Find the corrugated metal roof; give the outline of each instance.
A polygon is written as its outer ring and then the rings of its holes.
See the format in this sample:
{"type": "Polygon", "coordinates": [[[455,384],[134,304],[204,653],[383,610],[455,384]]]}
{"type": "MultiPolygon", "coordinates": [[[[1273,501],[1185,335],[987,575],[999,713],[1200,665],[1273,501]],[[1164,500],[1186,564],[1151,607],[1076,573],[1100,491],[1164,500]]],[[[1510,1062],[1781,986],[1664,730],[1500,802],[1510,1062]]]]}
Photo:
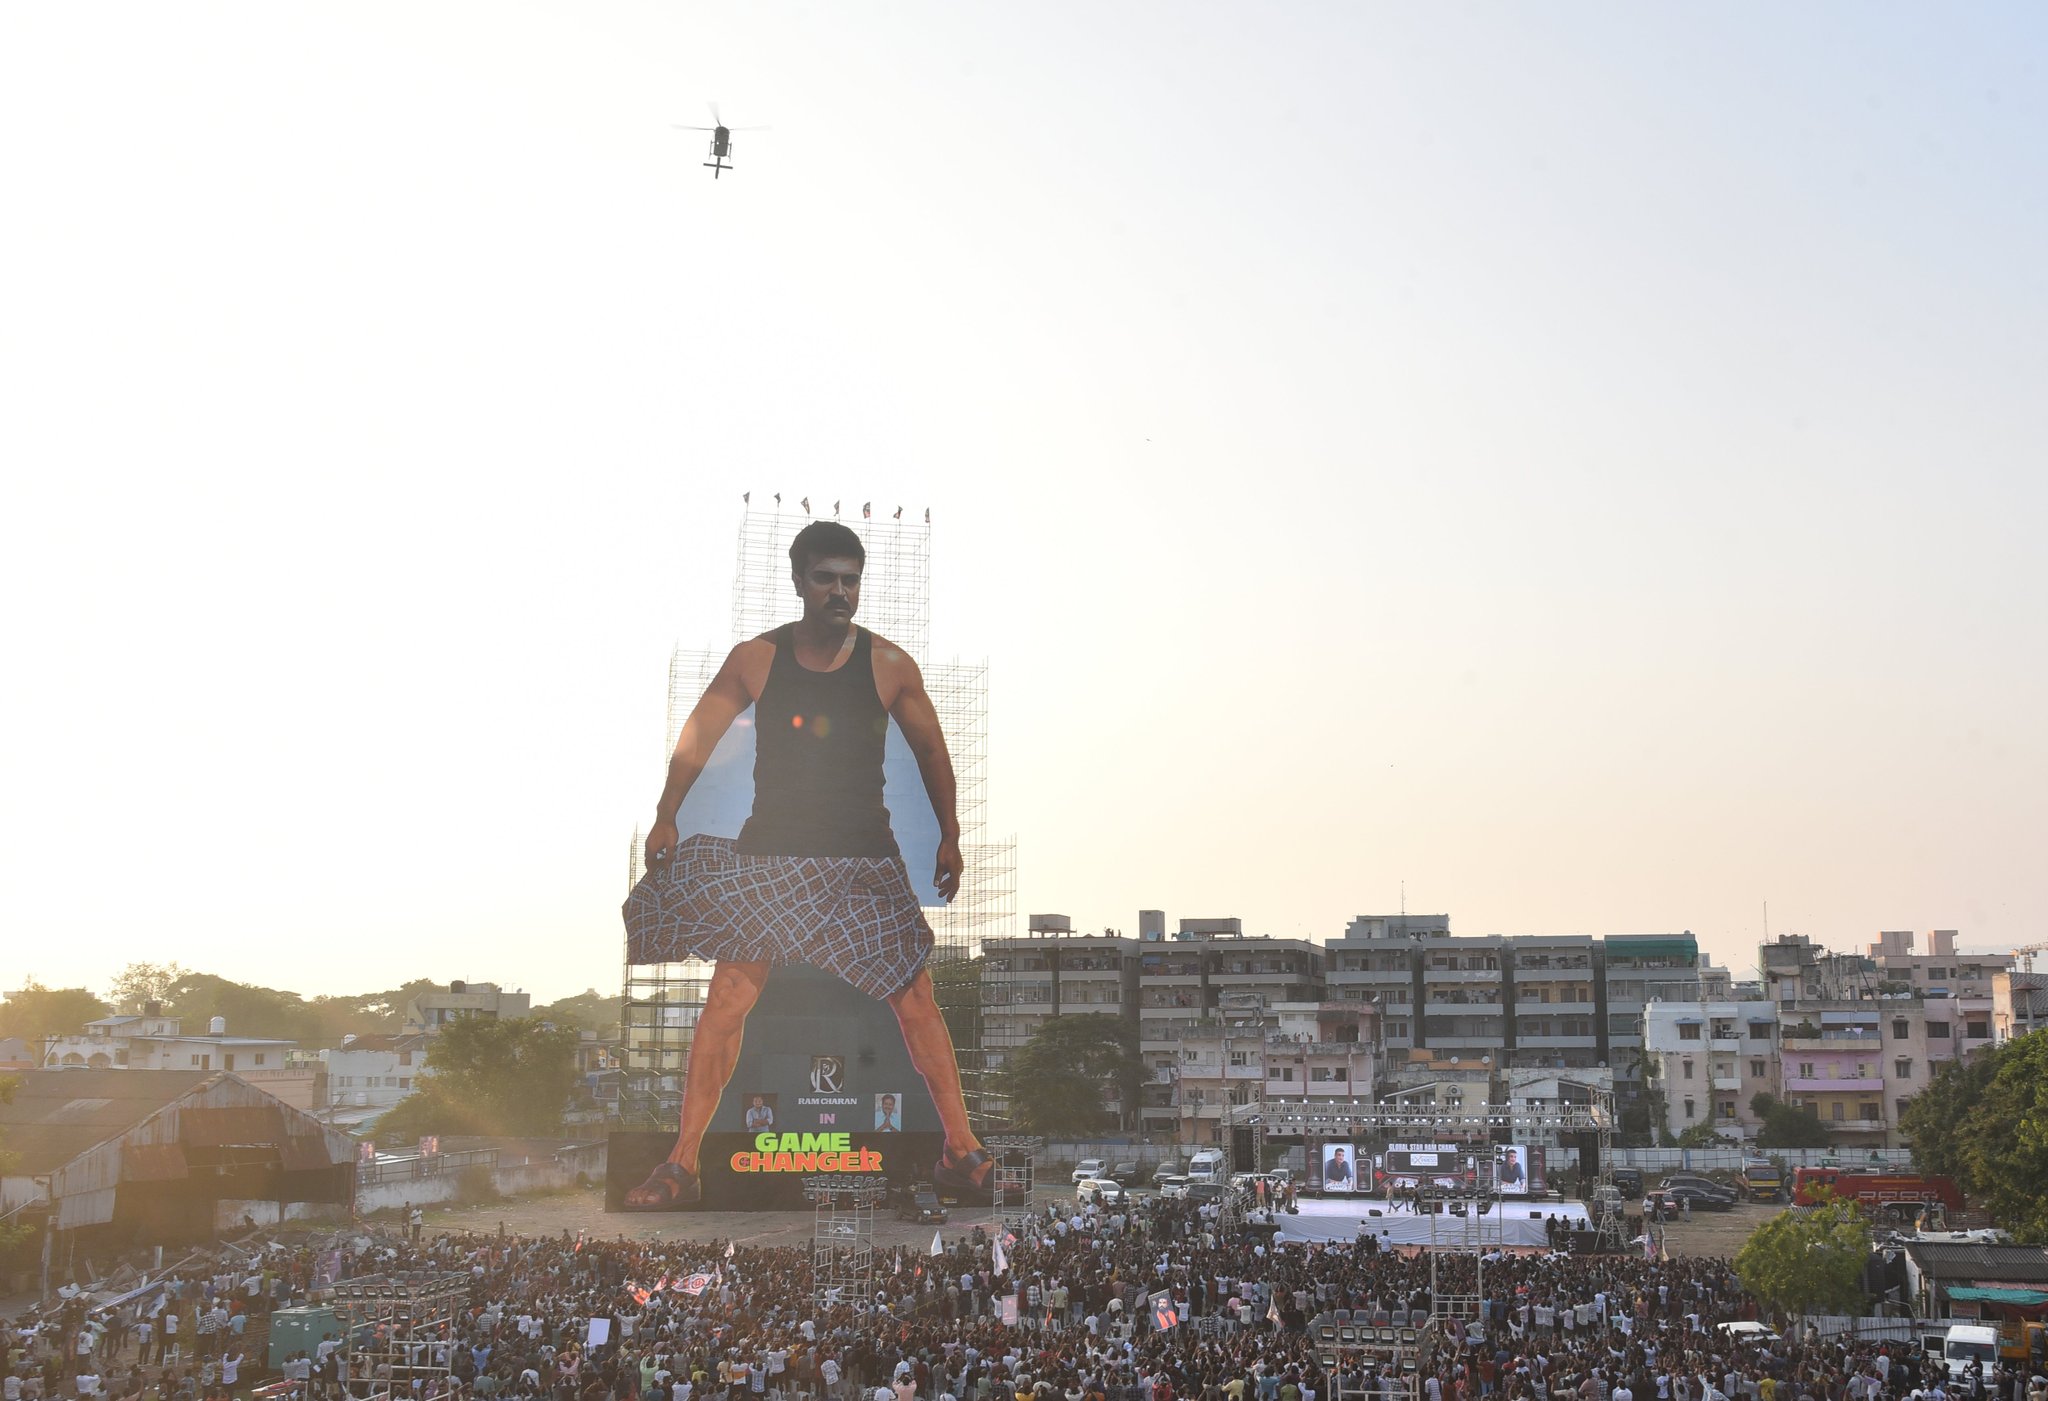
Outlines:
{"type": "Polygon", "coordinates": [[[56,1171],[101,1142],[120,1135],[204,1084],[211,1076],[209,1072],[114,1069],[79,1069],[75,1070],[35,1070],[19,1073],[20,1083],[10,1103],[0,1104],[0,1133],[10,1150],[20,1155],[16,1174],[33,1177],[56,1171]]]}
{"type": "Polygon", "coordinates": [[[187,1175],[188,1165],[182,1146],[176,1143],[161,1144],[133,1144],[125,1146],[121,1156],[121,1178],[123,1182],[171,1180],[181,1179],[187,1175]]]}
{"type": "Polygon", "coordinates": [[[2027,1284],[2048,1281],[2048,1248],[2036,1246],[1907,1241],[1904,1246],[1922,1271],[1941,1280],[1979,1281],[2027,1284]]]}

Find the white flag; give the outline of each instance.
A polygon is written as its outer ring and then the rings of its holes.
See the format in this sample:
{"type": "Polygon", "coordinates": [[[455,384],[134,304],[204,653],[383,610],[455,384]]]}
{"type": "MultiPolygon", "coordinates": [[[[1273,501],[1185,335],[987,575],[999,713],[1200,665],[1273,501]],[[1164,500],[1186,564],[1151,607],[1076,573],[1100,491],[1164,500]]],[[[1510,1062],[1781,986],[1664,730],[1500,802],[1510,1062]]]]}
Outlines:
{"type": "Polygon", "coordinates": [[[724,1258],[731,1259],[735,1257],[735,1241],[729,1240],[724,1251],[724,1258]]]}
{"type": "Polygon", "coordinates": [[[935,1229],[934,1235],[929,1254],[935,1258],[944,1254],[940,1231],[935,1229]]]}
{"type": "Polygon", "coordinates": [[[999,1237],[993,1243],[992,1267],[995,1274],[1005,1273],[1008,1269],[1008,1264],[1004,1250],[1002,1241],[999,1237]]]}

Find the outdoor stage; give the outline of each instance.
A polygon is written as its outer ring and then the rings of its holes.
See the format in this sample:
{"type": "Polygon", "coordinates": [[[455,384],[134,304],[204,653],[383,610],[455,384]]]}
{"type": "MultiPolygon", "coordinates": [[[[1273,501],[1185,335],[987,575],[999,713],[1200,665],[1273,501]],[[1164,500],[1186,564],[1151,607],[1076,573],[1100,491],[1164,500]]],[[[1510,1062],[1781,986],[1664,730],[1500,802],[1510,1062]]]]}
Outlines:
{"type": "Polygon", "coordinates": [[[1566,1225],[1590,1220],[1583,1202],[1510,1200],[1473,1216],[1416,1214],[1405,1208],[1394,1214],[1384,1200],[1369,1198],[1324,1197],[1299,1199],[1299,1214],[1278,1213],[1279,1241],[1352,1242],[1366,1229],[1379,1238],[1382,1246],[1460,1249],[1545,1249],[1548,1245],[1544,1219],[1553,1216],[1566,1225]]]}

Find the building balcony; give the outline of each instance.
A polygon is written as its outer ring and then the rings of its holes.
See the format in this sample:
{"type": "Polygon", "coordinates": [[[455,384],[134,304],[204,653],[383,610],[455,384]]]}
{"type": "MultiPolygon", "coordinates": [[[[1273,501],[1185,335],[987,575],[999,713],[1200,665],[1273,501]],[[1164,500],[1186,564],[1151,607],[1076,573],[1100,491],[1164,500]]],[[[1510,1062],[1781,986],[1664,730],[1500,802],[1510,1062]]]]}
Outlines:
{"type": "Polygon", "coordinates": [[[1817,1093],[1870,1096],[1884,1094],[1885,1080],[1881,1077],[1848,1077],[1832,1078],[1788,1076],[1784,1082],[1786,1093],[1810,1094],[1817,1093]]]}
{"type": "Polygon", "coordinates": [[[1744,1079],[1739,1075],[1734,1076],[1714,1076],[1711,1082],[1713,1087],[1716,1091],[1731,1091],[1740,1092],[1744,1087],[1744,1079]]]}
{"type": "Polygon", "coordinates": [[[1500,983],[1503,975],[1499,969],[1478,969],[1429,967],[1424,970],[1425,982],[1462,983],[1500,983]]]}
{"type": "Polygon", "coordinates": [[[1512,1006],[1518,1015],[1552,1016],[1565,1015],[1591,1015],[1595,1004],[1589,999],[1584,1002],[1555,999],[1547,1001],[1517,995],[1512,1006]]]}
{"type": "Polygon", "coordinates": [[[1707,1043],[1710,1050],[1727,1054],[1740,1054],[1744,1048],[1743,1038],[1737,1036],[1714,1036],[1707,1043]]]}
{"type": "Polygon", "coordinates": [[[1517,1034],[1515,1040],[1517,1049],[1597,1049],[1598,1038],[1592,1034],[1576,1035],[1548,1034],[1517,1034]]]}
{"type": "Polygon", "coordinates": [[[1795,1051],[1829,1051],[1878,1053],[1882,1046],[1882,1038],[1874,1033],[1860,1035],[1831,1031],[1818,1034],[1796,1034],[1794,1029],[1787,1028],[1780,1040],[1780,1048],[1788,1054],[1795,1051]]]}

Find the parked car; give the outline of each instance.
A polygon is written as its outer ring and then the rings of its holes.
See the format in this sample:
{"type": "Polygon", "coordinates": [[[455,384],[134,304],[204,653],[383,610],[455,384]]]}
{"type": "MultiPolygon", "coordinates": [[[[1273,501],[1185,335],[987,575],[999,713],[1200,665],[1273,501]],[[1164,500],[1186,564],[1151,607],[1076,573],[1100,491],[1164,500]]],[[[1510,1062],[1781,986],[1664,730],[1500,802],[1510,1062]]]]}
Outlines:
{"type": "Polygon", "coordinates": [[[1663,1185],[1666,1190],[1687,1189],[1699,1196],[1723,1199],[1731,1206],[1741,1197],[1738,1190],[1701,1175],[1689,1173],[1674,1173],[1666,1176],[1663,1185]]]}
{"type": "Polygon", "coordinates": [[[1732,1194],[1713,1191],[1694,1183],[1682,1183],[1675,1185],[1667,1183],[1662,1194],[1676,1203],[1690,1203],[1693,1208],[1717,1211],[1731,1211],[1737,1199],[1732,1194]]]}
{"type": "Polygon", "coordinates": [[[1108,1169],[1105,1160],[1098,1158],[1087,1158],[1080,1161],[1073,1171],[1072,1180],[1077,1185],[1085,1180],[1102,1178],[1108,1169]]]}
{"type": "Polygon", "coordinates": [[[1158,1189],[1160,1196],[1171,1199],[1187,1197],[1190,1181],[1186,1176],[1179,1174],[1165,1174],[1155,1178],[1155,1185],[1158,1189]]]}
{"type": "Polygon", "coordinates": [[[1121,1162],[1113,1165],[1104,1176],[1127,1188],[1138,1184],[1141,1177],[1139,1165],[1135,1162],[1121,1162]]]}
{"type": "Polygon", "coordinates": [[[1153,1182],[1156,1187],[1167,1177],[1186,1177],[1185,1166],[1177,1159],[1169,1158],[1161,1161],[1153,1171],[1153,1182]]]}
{"type": "Polygon", "coordinates": [[[1644,1190],[1644,1178],[1640,1169],[1627,1167],[1616,1167],[1611,1170],[1612,1181],[1624,1198],[1633,1199],[1642,1197],[1644,1190]]]}
{"type": "Polygon", "coordinates": [[[1076,1202],[1085,1205],[1090,1203],[1106,1206],[1125,1205],[1129,1199],[1122,1186],[1111,1178],[1086,1179],[1076,1186],[1076,1202]]]}
{"type": "Polygon", "coordinates": [[[919,1183],[893,1189],[890,1193],[896,1220],[924,1223],[945,1223],[949,1215],[930,1184],[919,1183]]]}
{"type": "Polygon", "coordinates": [[[1220,1202],[1228,1193],[1229,1189],[1223,1183],[1204,1181],[1189,1181],[1186,1186],[1183,1195],[1190,1201],[1200,1205],[1220,1202]]]}

